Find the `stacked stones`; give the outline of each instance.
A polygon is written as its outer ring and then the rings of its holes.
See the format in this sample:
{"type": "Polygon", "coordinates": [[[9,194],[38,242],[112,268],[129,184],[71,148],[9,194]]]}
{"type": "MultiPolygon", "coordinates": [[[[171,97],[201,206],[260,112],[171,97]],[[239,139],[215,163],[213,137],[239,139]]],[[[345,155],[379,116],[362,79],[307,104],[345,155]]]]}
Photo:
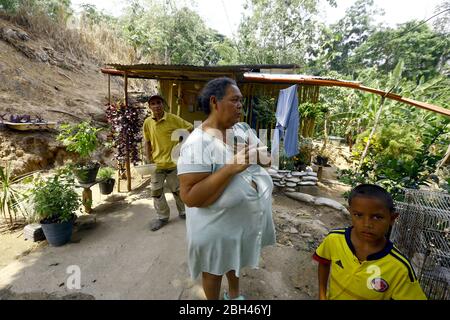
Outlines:
{"type": "Polygon", "coordinates": [[[281,170],[269,169],[268,172],[272,178],[274,185],[280,188],[287,192],[297,192],[298,187],[305,186],[316,186],[318,181],[317,173],[313,172],[312,167],[307,167],[306,170],[301,172],[297,171],[281,170]]]}

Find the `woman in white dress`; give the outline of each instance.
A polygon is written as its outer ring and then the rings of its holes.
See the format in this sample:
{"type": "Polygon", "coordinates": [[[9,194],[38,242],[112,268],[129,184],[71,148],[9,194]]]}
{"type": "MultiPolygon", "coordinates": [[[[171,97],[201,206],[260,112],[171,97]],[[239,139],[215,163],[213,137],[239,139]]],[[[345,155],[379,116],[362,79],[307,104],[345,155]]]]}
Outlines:
{"type": "Polygon", "coordinates": [[[180,195],[186,206],[186,218],[188,249],[188,263],[191,277],[195,279],[202,273],[202,284],[207,299],[219,299],[222,278],[225,273],[228,280],[229,292],[224,294],[224,299],[244,299],[239,290],[240,269],[247,266],[258,268],[261,247],[275,243],[275,230],[272,215],[272,194],[273,184],[271,178],[263,167],[258,164],[265,157],[265,163],[270,164],[267,152],[256,154],[261,151],[261,142],[246,123],[239,123],[242,111],[242,95],[234,80],[227,78],[218,78],[208,82],[203,90],[199,101],[208,117],[202,124],[193,131],[181,148],[180,157],[178,161],[178,173],[180,181],[180,195]],[[235,141],[242,142],[240,151],[236,153],[235,141]]]}

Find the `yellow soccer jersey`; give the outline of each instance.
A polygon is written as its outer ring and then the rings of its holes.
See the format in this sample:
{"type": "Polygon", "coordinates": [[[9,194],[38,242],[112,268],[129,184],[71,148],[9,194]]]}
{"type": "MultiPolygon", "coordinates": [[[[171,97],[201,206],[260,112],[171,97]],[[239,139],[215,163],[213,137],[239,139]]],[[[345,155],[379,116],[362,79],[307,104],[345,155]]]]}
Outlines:
{"type": "Polygon", "coordinates": [[[355,251],[350,237],[351,227],[344,229],[335,229],[330,232],[314,253],[313,258],[320,263],[331,265],[328,286],[327,298],[333,300],[387,300],[391,299],[398,300],[420,300],[427,299],[420,286],[413,269],[408,259],[389,241],[383,250],[367,257],[366,261],[360,262],[354,253],[355,251]]]}

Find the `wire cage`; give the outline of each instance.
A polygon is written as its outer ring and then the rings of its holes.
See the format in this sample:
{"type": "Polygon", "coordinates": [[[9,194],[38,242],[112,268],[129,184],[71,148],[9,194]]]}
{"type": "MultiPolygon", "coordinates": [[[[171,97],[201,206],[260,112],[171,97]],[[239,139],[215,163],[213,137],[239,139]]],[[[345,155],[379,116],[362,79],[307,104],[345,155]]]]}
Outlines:
{"type": "Polygon", "coordinates": [[[450,300],[450,194],[440,192],[425,190],[417,190],[407,189],[405,192],[405,202],[396,202],[396,211],[400,214],[392,229],[391,238],[398,248],[409,258],[417,275],[422,288],[429,299],[438,300],[450,300]]]}

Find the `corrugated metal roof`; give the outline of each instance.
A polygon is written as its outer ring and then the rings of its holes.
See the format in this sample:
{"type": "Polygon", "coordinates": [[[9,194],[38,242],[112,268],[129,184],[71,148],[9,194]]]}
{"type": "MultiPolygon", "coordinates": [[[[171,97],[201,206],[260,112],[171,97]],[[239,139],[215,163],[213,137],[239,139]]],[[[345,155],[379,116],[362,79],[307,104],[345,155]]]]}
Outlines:
{"type": "Polygon", "coordinates": [[[193,81],[206,81],[219,76],[229,76],[238,75],[238,82],[249,83],[288,84],[300,84],[316,86],[335,86],[346,87],[366,91],[427,110],[450,116],[450,109],[403,97],[397,94],[363,86],[359,82],[340,80],[324,77],[294,74],[274,74],[251,72],[252,71],[264,69],[290,69],[297,68],[297,65],[244,65],[210,66],[172,65],[141,64],[130,65],[110,64],[111,68],[102,68],[101,71],[106,74],[122,76],[126,73],[129,78],[138,78],[164,80],[193,81]]]}
{"type": "Polygon", "coordinates": [[[299,66],[295,64],[286,64],[282,65],[278,64],[260,65],[226,65],[222,66],[218,65],[210,66],[179,65],[146,64],[135,64],[131,65],[113,64],[106,64],[106,66],[110,66],[118,70],[125,71],[133,72],[140,71],[157,71],[155,70],[164,71],[193,71],[226,72],[251,72],[252,70],[271,69],[297,69],[299,66]]]}

